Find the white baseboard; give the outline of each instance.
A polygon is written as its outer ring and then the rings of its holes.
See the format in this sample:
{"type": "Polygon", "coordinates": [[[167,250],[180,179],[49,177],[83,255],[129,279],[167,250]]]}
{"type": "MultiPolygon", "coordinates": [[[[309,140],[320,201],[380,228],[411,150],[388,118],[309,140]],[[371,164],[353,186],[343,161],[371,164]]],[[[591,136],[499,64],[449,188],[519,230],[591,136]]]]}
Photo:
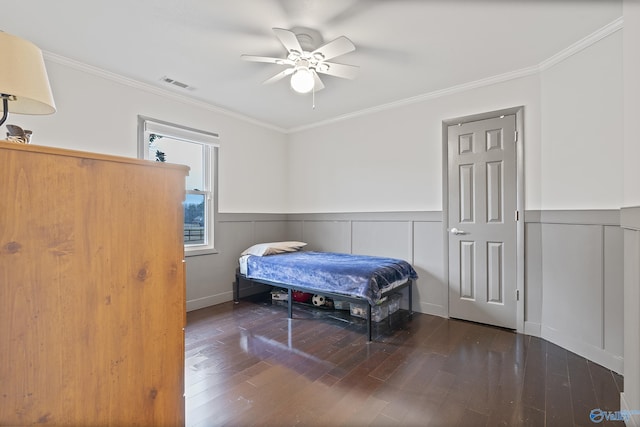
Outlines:
{"type": "Polygon", "coordinates": [[[219,304],[225,302],[231,301],[233,298],[233,293],[234,292],[230,291],[219,294],[203,297],[192,300],[188,300],[186,304],[186,310],[187,312],[219,304]]]}
{"type": "Polygon", "coordinates": [[[524,326],[524,333],[525,335],[529,335],[537,337],[541,337],[541,325],[540,323],[532,322],[525,321],[524,326]]]}
{"type": "Polygon", "coordinates": [[[421,301],[418,301],[418,307],[416,311],[426,314],[447,318],[448,318],[448,312],[447,308],[440,305],[433,304],[421,301]]]}
{"type": "Polygon", "coordinates": [[[620,374],[623,374],[623,357],[612,354],[603,349],[584,342],[548,326],[542,326],[541,335],[540,337],[560,346],[592,361],[620,374]]]}

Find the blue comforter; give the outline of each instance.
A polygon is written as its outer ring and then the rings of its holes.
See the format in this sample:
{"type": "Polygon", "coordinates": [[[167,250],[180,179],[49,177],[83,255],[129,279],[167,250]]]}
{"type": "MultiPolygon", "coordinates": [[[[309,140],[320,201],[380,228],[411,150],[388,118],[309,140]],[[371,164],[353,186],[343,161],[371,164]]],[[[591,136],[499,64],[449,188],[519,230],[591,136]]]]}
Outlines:
{"type": "Polygon", "coordinates": [[[380,299],[382,293],[409,279],[414,279],[418,277],[413,267],[405,261],[399,259],[336,253],[314,252],[294,252],[283,254],[264,256],[250,256],[247,261],[247,278],[259,279],[280,283],[293,287],[297,286],[309,288],[320,294],[324,291],[350,296],[355,296],[365,298],[372,304],[376,304],[380,299]]]}

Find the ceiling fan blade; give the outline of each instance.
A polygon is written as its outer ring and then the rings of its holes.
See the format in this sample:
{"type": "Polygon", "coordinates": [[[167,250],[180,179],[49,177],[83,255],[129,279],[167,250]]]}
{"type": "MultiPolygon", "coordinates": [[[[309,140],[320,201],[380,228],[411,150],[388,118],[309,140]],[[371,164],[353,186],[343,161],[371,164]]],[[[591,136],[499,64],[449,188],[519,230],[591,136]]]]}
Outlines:
{"type": "Polygon", "coordinates": [[[273,28],[273,30],[280,41],[289,52],[294,51],[300,53],[302,52],[302,48],[296,36],[292,31],[284,29],[278,28],[273,28]]]}
{"type": "Polygon", "coordinates": [[[314,71],[313,73],[314,79],[314,91],[318,91],[324,89],[324,87],[325,87],[318,74],[314,71]]]}
{"type": "Polygon", "coordinates": [[[278,81],[287,76],[292,74],[296,70],[293,68],[288,68],[283,71],[264,81],[263,84],[270,84],[278,81]]]}
{"type": "Polygon", "coordinates": [[[330,59],[350,52],[355,50],[355,46],[346,36],[342,36],[324,45],[313,51],[311,55],[316,58],[322,61],[330,59]]]}
{"type": "Polygon", "coordinates": [[[322,73],[328,75],[349,79],[354,79],[357,75],[359,71],[359,67],[357,66],[335,63],[326,62],[322,62],[316,69],[317,73],[322,73]]]}
{"type": "Polygon", "coordinates": [[[257,62],[272,63],[280,65],[294,65],[294,62],[288,59],[284,58],[278,58],[259,56],[242,54],[241,59],[248,61],[257,62]]]}

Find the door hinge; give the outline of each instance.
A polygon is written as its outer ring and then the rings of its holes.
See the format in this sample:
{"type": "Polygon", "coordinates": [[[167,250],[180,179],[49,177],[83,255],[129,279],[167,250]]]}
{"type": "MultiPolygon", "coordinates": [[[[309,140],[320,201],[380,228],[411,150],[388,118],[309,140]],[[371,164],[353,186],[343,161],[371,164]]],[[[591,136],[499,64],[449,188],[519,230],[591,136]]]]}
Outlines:
{"type": "Polygon", "coordinates": [[[514,131],[514,142],[517,142],[518,140],[518,131],[514,131]]]}
{"type": "Polygon", "coordinates": [[[515,220],[516,222],[519,221],[519,212],[517,209],[515,212],[514,218],[515,216],[515,220]]]}
{"type": "Polygon", "coordinates": [[[519,301],[519,290],[516,290],[516,300],[519,301]]]}

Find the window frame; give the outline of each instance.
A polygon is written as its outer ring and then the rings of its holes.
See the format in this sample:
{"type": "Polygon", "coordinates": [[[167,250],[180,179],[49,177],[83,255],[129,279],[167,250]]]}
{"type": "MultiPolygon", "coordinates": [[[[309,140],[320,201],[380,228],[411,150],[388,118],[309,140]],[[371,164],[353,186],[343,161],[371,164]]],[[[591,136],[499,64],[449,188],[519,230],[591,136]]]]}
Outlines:
{"type": "Polygon", "coordinates": [[[203,222],[205,229],[205,244],[184,244],[185,257],[218,253],[215,247],[215,232],[218,209],[218,164],[219,134],[204,131],[144,116],[138,115],[138,158],[154,161],[154,157],[150,154],[148,136],[151,133],[176,140],[197,144],[203,146],[203,178],[205,189],[187,189],[185,184],[185,200],[187,194],[205,194],[205,217],[203,222]]]}

